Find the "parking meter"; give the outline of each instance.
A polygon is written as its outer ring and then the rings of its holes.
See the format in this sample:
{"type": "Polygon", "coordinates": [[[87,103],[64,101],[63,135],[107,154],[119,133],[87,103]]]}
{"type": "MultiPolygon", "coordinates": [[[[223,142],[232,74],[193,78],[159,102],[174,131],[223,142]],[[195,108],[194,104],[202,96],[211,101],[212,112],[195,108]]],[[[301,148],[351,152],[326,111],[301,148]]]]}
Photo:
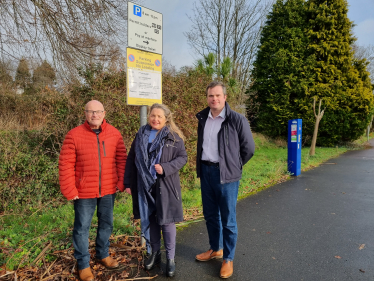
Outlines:
{"type": "Polygon", "coordinates": [[[302,135],[302,119],[294,119],[288,121],[288,171],[292,174],[290,175],[296,176],[300,175],[301,171],[301,149],[302,143],[301,145],[302,135]]]}

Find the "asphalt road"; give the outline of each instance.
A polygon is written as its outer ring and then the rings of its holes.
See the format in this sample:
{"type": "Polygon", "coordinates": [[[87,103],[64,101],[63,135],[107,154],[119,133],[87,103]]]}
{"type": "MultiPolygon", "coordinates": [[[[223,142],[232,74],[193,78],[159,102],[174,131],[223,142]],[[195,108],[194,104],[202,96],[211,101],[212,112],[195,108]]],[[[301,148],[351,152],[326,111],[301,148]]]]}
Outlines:
{"type": "MultiPolygon", "coordinates": [[[[234,265],[234,275],[228,280],[252,280],[256,281],[281,280],[303,280],[307,281],[326,280],[374,280],[374,148],[357,151],[350,151],[337,158],[331,159],[319,167],[303,173],[298,177],[265,190],[238,202],[237,215],[239,234],[234,265]]],[[[195,255],[209,249],[207,233],[204,220],[177,232],[176,269],[174,280],[218,280],[222,260],[214,260],[206,262],[195,261],[195,255]]],[[[149,273],[160,274],[157,280],[171,280],[162,274],[165,264],[165,253],[163,253],[163,263],[149,273]]],[[[370,142],[374,147],[374,140],[370,142]]]]}

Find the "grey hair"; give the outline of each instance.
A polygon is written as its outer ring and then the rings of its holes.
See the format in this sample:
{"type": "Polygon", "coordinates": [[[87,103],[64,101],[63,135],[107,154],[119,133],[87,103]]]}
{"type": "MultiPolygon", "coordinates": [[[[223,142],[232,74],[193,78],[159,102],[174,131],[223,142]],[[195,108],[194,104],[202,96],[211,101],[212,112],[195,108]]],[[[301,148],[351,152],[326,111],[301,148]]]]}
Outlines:
{"type": "Polygon", "coordinates": [[[217,86],[221,86],[223,91],[223,94],[226,96],[227,95],[226,88],[225,84],[223,82],[219,81],[213,81],[206,87],[206,91],[205,92],[207,97],[208,93],[208,90],[217,86]]]}

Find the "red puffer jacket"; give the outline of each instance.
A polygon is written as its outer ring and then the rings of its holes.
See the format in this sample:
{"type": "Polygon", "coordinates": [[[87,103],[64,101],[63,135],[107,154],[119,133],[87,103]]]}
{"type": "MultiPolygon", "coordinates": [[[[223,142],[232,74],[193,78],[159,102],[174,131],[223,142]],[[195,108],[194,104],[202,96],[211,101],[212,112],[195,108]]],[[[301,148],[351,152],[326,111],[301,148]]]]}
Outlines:
{"type": "Polygon", "coordinates": [[[123,180],[127,156],[126,149],[120,132],[115,128],[107,123],[104,119],[101,127],[101,131],[99,135],[92,131],[87,121],[83,124],[69,131],[63,143],[59,160],[59,176],[60,188],[63,195],[69,200],[73,199],[77,196],[82,199],[102,197],[109,194],[114,194],[117,186],[120,191],[124,191],[123,180]]]}

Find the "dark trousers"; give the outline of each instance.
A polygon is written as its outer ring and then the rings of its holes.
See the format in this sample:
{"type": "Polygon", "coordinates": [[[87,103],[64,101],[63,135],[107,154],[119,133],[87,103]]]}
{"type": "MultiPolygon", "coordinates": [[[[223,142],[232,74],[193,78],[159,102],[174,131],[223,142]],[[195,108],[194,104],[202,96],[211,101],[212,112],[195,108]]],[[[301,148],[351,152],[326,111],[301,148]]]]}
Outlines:
{"type": "Polygon", "coordinates": [[[88,250],[89,246],[89,231],[91,223],[96,207],[97,207],[98,226],[96,240],[96,259],[103,259],[109,256],[109,238],[113,229],[113,210],[116,193],[99,198],[85,199],[78,199],[74,201],[75,219],[73,233],[73,244],[75,249],[74,256],[77,261],[77,265],[79,270],[89,267],[90,255],[88,250]]]}
{"type": "Polygon", "coordinates": [[[167,259],[174,259],[175,255],[176,237],[176,227],[175,223],[166,224],[160,226],[157,222],[155,213],[150,216],[150,241],[151,247],[153,252],[160,250],[161,244],[161,230],[163,236],[167,259]]]}
{"type": "Polygon", "coordinates": [[[234,258],[236,246],[237,236],[238,235],[236,217],[236,206],[238,194],[239,181],[223,184],[220,183],[220,168],[217,166],[209,166],[202,163],[201,168],[201,189],[203,208],[203,212],[206,223],[209,239],[210,246],[213,251],[217,251],[223,248],[223,259],[227,261],[232,261],[234,258]]]}

